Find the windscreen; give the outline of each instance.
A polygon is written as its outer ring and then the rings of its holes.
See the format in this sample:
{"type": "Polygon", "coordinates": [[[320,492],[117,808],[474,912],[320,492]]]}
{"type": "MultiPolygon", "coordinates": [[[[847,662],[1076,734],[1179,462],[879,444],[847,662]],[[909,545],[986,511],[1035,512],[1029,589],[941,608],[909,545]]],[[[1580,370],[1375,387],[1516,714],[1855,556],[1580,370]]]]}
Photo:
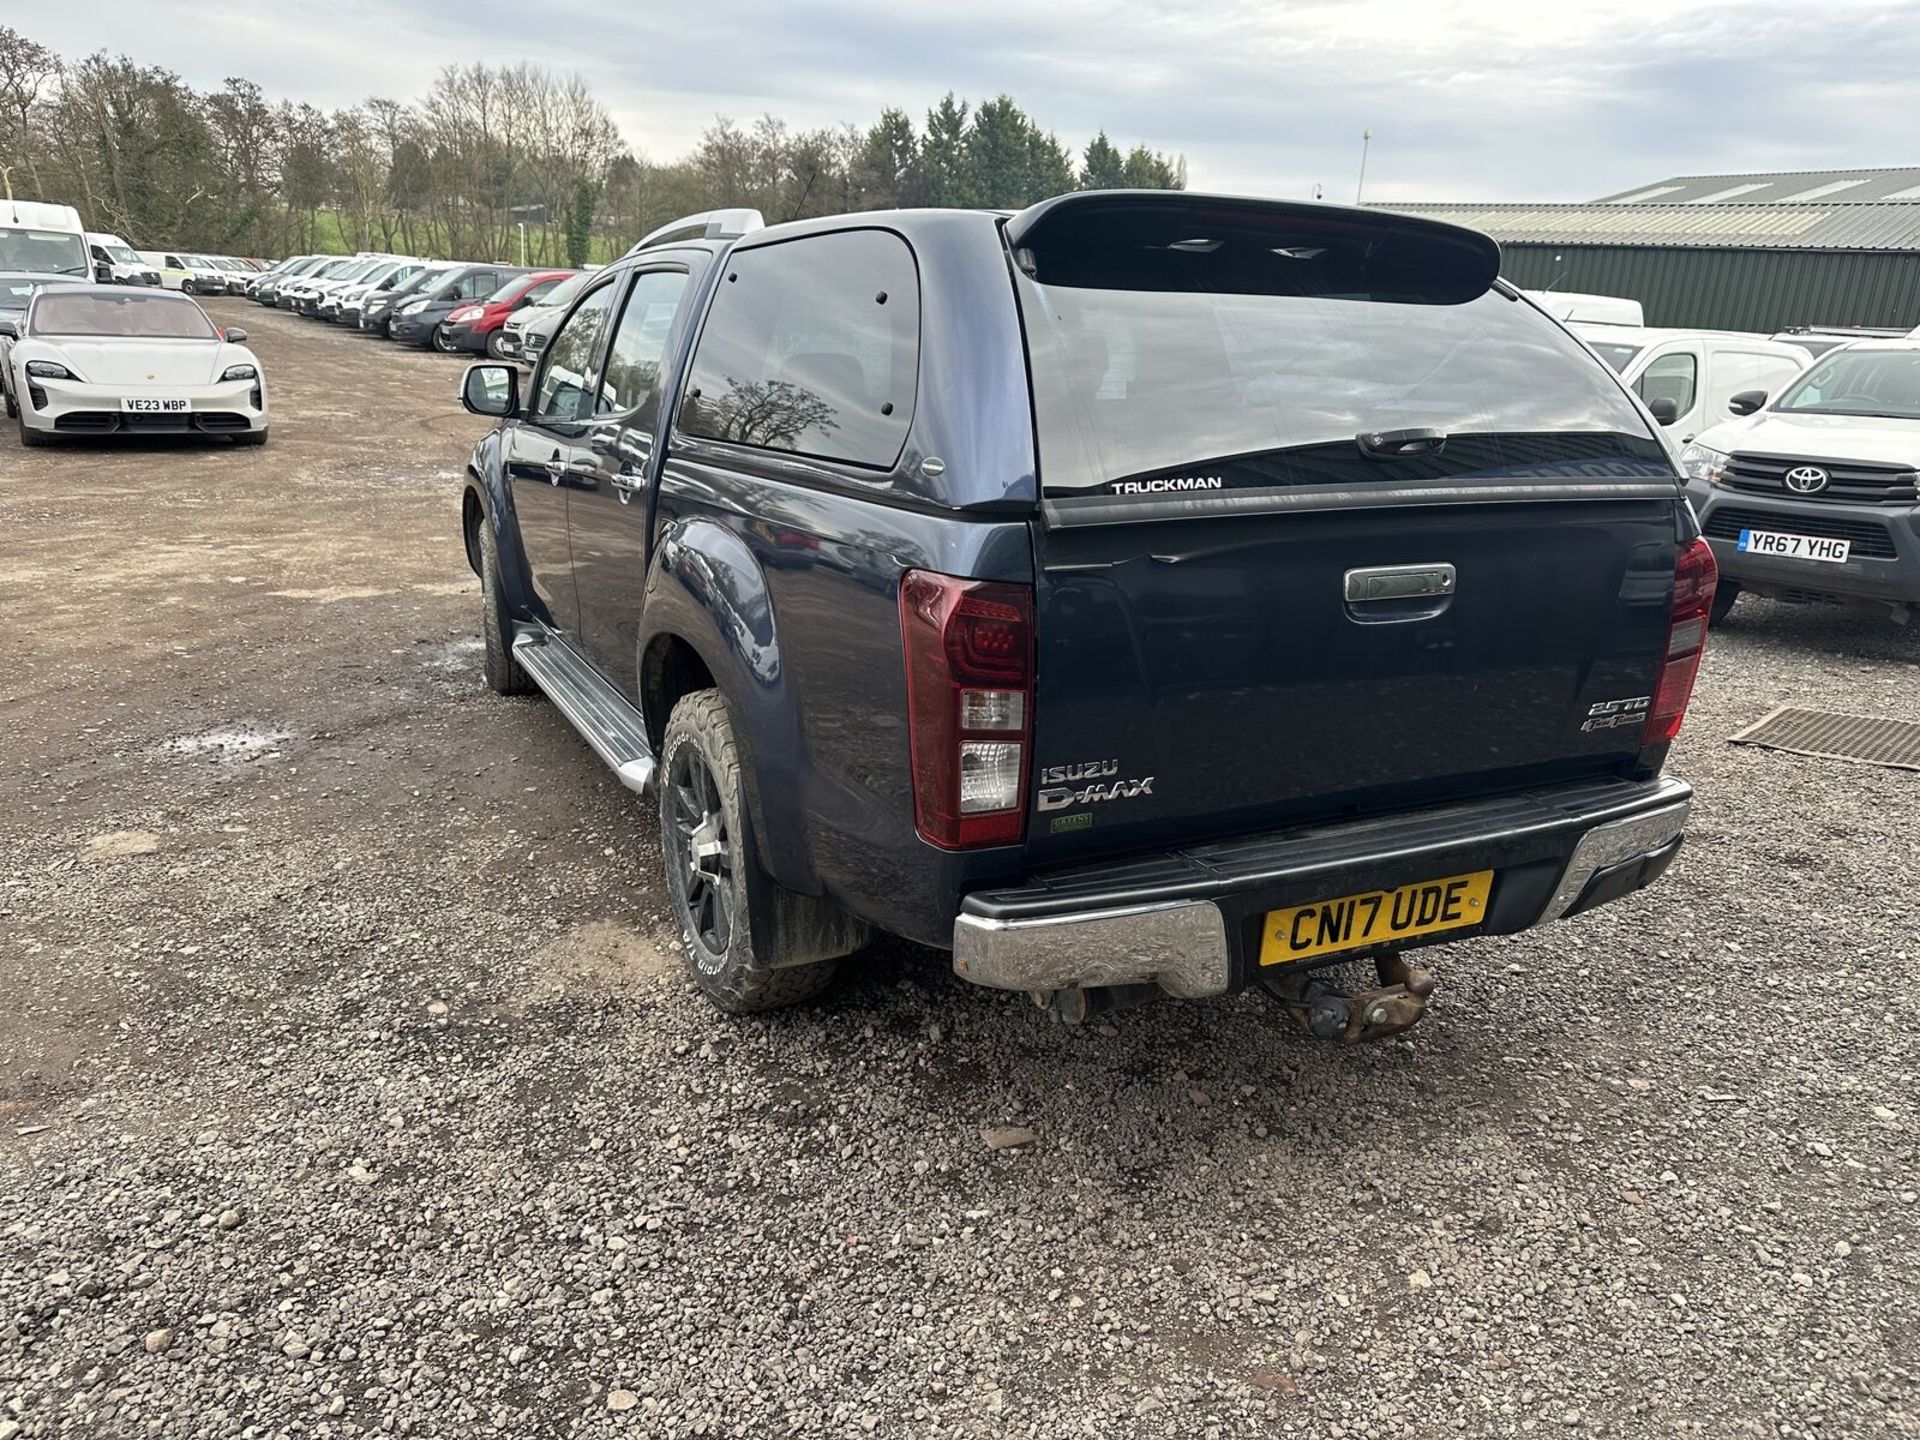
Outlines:
{"type": "Polygon", "coordinates": [[[102,244],[101,248],[114,262],[129,265],[142,263],[138,255],[130,247],[123,244],[102,244]]]}
{"type": "Polygon", "coordinates": [[[457,288],[461,279],[466,272],[459,268],[438,273],[438,277],[425,284],[418,293],[420,297],[430,300],[439,300],[449,298],[457,288]]]}
{"type": "Polygon", "coordinates": [[[1644,347],[1625,343],[1611,342],[1589,341],[1591,348],[1617,373],[1623,373],[1634,358],[1641,352],[1644,347]]]}
{"type": "Polygon", "coordinates": [[[1210,286],[1209,266],[1153,257],[1154,289],[1050,284],[1023,274],[1018,284],[1030,349],[1042,479],[1048,495],[1164,495],[1172,492],[1368,486],[1413,479],[1671,479],[1672,463],[1613,375],[1580,344],[1531,305],[1497,288],[1458,303],[1425,303],[1402,275],[1394,300],[1361,292],[1253,293],[1210,286]]]}
{"type": "Polygon", "coordinates": [[[1775,408],[1777,412],[1843,415],[1920,420],[1920,348],[1909,350],[1846,349],[1833,354],[1815,364],[1790,388],[1775,408]]]}
{"type": "Polygon", "coordinates": [[[569,306],[598,272],[583,271],[564,280],[539,300],[539,306],[555,308],[569,306]]]}
{"type": "Polygon", "coordinates": [[[27,228],[0,227],[0,271],[16,271],[82,275],[91,274],[85,242],[78,233],[27,228]]]}
{"type": "Polygon", "coordinates": [[[27,278],[15,275],[0,279],[0,310],[16,312],[24,311],[34,294],[43,289],[80,282],[49,276],[43,279],[27,278]]]}
{"type": "Polygon", "coordinates": [[[135,290],[123,295],[92,291],[65,295],[51,290],[41,296],[30,313],[32,335],[98,338],[123,337],[203,340],[216,338],[212,325],[198,306],[185,299],[135,290]]]}
{"type": "Polygon", "coordinates": [[[403,296],[412,296],[423,292],[448,273],[445,268],[431,268],[423,267],[404,279],[397,282],[388,293],[389,298],[397,300],[403,296]]]}

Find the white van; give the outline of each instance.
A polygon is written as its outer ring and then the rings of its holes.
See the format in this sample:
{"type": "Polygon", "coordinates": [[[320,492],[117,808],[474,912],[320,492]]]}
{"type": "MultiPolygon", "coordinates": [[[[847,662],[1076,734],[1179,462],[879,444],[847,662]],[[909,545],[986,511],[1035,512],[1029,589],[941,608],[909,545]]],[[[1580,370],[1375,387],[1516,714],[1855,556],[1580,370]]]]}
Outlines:
{"type": "Polygon", "coordinates": [[[164,252],[139,252],[140,258],[157,269],[162,286],[192,294],[225,294],[228,280],[227,274],[213,265],[207,257],[192,252],[168,251],[164,252]]]}
{"type": "Polygon", "coordinates": [[[70,206],[21,200],[0,199],[0,271],[51,273],[93,279],[85,230],[77,210],[70,206]]]}
{"type": "Polygon", "coordinates": [[[1644,308],[1640,301],[1623,297],[1575,292],[1522,290],[1523,294],[1563,323],[1580,322],[1640,326],[1645,324],[1644,308]]]}
{"type": "Polygon", "coordinates": [[[1813,361],[1809,348],[1757,334],[1583,323],[1570,326],[1646,403],[1681,446],[1691,442],[1698,433],[1737,416],[1731,398],[1748,390],[1775,393],[1813,361]],[[1670,404],[1673,418],[1664,418],[1670,404]]]}
{"type": "Polygon", "coordinates": [[[144,261],[122,238],[112,234],[89,232],[86,236],[96,279],[104,283],[157,286],[161,283],[158,269],[144,261]]]}

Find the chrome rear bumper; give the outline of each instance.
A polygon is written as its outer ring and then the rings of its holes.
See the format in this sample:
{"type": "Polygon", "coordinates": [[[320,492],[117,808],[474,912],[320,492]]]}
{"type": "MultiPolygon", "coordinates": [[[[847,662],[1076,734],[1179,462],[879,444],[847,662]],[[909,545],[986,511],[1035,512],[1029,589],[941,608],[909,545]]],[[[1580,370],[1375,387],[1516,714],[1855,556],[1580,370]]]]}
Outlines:
{"type": "MultiPolygon", "coordinates": [[[[1621,877],[1595,904],[1651,882],[1670,859],[1690,814],[1691,788],[1680,781],[1586,787],[1575,801],[1553,791],[1488,803],[1481,833],[1464,824],[1476,807],[1448,807],[1395,820],[1353,822],[1170,855],[1164,883],[1141,885],[1137,858],[1127,865],[1129,888],[1100,894],[1097,872],[1075,874],[1070,882],[967,898],[953,929],[953,969],[970,982],[996,988],[1045,991],[1153,984],[1182,999],[1222,994],[1236,986],[1236,937],[1266,908],[1380,888],[1383,876],[1402,875],[1395,883],[1520,862],[1532,868],[1539,880],[1495,901],[1493,923],[1472,933],[1511,933],[1558,920],[1577,909],[1598,875],[1621,877]],[[1271,863],[1253,867],[1235,860],[1253,848],[1271,863]],[[1644,878],[1629,870],[1645,861],[1644,878]]],[[[1441,934],[1415,944],[1450,939],[1441,934]]]]}

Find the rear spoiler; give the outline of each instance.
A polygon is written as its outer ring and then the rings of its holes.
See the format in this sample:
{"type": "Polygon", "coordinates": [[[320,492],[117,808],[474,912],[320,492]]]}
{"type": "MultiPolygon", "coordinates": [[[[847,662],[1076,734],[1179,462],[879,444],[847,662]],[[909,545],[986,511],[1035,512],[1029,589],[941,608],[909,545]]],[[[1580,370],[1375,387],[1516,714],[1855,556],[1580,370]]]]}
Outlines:
{"type": "Polygon", "coordinates": [[[1041,283],[1111,289],[1205,289],[1220,293],[1266,293],[1426,304],[1463,304],[1486,293],[1499,277],[1500,251],[1496,241],[1481,232],[1440,221],[1365,208],[1160,191],[1088,191],[1051,198],[1012,215],[1004,224],[1005,237],[1019,269],[1041,283]]]}

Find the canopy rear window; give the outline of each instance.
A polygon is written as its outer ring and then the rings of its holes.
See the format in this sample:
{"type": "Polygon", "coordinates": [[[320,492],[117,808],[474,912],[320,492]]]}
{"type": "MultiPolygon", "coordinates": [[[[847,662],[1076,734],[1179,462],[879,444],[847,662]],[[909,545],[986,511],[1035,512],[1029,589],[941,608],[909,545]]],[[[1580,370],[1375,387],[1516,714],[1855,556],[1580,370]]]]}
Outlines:
{"type": "Polygon", "coordinates": [[[1132,215],[1116,196],[1103,208],[1089,196],[1077,214],[1019,216],[1008,225],[1031,356],[1042,478],[1047,495],[1155,496],[1176,492],[1376,487],[1412,480],[1672,480],[1665,449],[1605,364],[1532,305],[1493,285],[1497,253],[1482,236],[1375,212],[1186,200],[1132,215]]]}

